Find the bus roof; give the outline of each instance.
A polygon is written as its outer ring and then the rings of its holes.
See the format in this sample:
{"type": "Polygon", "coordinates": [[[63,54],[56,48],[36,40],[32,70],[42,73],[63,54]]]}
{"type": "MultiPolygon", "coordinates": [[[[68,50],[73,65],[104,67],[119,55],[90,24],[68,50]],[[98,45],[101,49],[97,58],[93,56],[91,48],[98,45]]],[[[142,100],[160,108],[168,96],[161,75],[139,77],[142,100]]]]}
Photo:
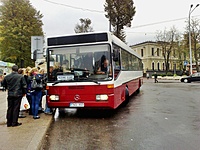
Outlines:
{"type": "Polygon", "coordinates": [[[113,43],[124,49],[129,52],[133,54],[139,58],[141,57],[131,48],[112,33],[107,31],[103,31],[105,32],[93,32],[81,33],[69,35],[65,35],[50,37],[47,38],[47,45],[48,47],[55,46],[62,46],[67,45],[80,44],[99,43],[97,42],[101,43],[104,42],[109,43],[113,43]]]}
{"type": "Polygon", "coordinates": [[[113,43],[119,46],[125,50],[133,54],[139,58],[141,59],[139,55],[137,54],[139,53],[137,53],[130,47],[125,43],[122,41],[112,33],[108,32],[108,35],[112,37],[109,38],[112,39],[112,43],[113,43]]]}

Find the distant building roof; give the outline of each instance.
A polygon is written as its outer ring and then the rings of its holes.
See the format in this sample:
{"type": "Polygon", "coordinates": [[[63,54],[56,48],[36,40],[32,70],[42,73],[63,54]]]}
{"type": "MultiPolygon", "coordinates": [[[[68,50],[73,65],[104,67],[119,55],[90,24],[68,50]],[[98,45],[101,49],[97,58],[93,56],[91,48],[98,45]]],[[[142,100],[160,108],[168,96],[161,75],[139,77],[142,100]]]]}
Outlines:
{"type": "Polygon", "coordinates": [[[148,43],[154,44],[158,42],[152,41],[146,41],[144,42],[138,43],[134,45],[129,46],[131,47],[132,46],[136,46],[144,44],[150,44],[148,43]]]}

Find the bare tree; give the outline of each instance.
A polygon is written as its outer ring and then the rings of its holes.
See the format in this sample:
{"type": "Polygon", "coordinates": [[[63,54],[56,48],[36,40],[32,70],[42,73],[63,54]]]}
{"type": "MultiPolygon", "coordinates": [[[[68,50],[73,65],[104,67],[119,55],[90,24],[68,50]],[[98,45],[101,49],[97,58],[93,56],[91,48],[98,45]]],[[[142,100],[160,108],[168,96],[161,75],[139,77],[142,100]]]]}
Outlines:
{"type": "Polygon", "coordinates": [[[170,56],[173,50],[175,50],[176,45],[177,47],[177,42],[179,38],[178,35],[179,35],[177,29],[174,27],[172,27],[168,32],[166,29],[163,31],[157,31],[156,37],[157,43],[161,45],[162,49],[162,53],[164,58],[165,63],[166,75],[169,70],[169,64],[170,56]]]}
{"type": "Polygon", "coordinates": [[[79,19],[81,23],[82,24],[76,24],[75,28],[74,29],[75,33],[80,33],[89,32],[93,32],[93,28],[89,25],[91,25],[91,20],[88,18],[84,19],[82,18],[80,19],[79,19]]]}
{"type": "MultiPolygon", "coordinates": [[[[199,58],[200,50],[199,52],[200,46],[198,43],[198,42],[200,39],[200,20],[198,19],[191,19],[190,25],[191,37],[191,45],[193,53],[194,59],[193,59],[195,63],[197,72],[199,72],[200,70],[198,63],[198,60],[200,57],[199,58]]],[[[186,29],[186,33],[184,34],[188,35],[184,37],[187,39],[184,39],[188,42],[186,42],[188,49],[189,47],[189,26],[187,23],[186,29]]]]}

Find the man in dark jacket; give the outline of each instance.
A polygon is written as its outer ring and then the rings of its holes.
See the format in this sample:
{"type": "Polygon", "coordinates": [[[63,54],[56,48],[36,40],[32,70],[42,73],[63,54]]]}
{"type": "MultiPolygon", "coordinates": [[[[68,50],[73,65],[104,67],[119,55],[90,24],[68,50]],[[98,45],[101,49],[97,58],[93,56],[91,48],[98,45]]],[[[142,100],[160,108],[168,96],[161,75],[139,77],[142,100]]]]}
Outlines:
{"type": "Polygon", "coordinates": [[[156,72],[154,74],[154,82],[157,83],[158,82],[157,78],[158,76],[156,72]]]}
{"type": "Polygon", "coordinates": [[[5,77],[3,81],[3,87],[4,85],[5,89],[8,89],[8,95],[7,99],[8,101],[7,118],[7,127],[16,126],[18,126],[22,124],[23,123],[19,123],[18,120],[20,108],[21,100],[24,94],[25,96],[26,92],[26,86],[27,88],[26,82],[23,76],[24,75],[18,74],[18,66],[16,65],[15,64],[12,68],[12,73],[11,73],[5,77]]]}

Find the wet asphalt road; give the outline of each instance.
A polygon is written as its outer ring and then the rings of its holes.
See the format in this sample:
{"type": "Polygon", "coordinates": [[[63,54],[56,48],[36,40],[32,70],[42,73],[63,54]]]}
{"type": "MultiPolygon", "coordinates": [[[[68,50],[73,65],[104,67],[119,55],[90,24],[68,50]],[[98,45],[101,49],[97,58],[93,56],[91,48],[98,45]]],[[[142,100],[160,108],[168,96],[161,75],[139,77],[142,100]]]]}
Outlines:
{"type": "Polygon", "coordinates": [[[145,80],[140,93],[131,97],[131,101],[126,107],[122,107],[114,111],[96,110],[84,110],[86,111],[66,110],[65,115],[60,115],[56,112],[53,122],[46,136],[43,148],[45,150],[65,150],[63,149],[72,150],[200,150],[200,83],[181,83],[178,81],[171,81],[167,80],[159,81],[159,83],[153,83],[153,80],[145,80]]]}

